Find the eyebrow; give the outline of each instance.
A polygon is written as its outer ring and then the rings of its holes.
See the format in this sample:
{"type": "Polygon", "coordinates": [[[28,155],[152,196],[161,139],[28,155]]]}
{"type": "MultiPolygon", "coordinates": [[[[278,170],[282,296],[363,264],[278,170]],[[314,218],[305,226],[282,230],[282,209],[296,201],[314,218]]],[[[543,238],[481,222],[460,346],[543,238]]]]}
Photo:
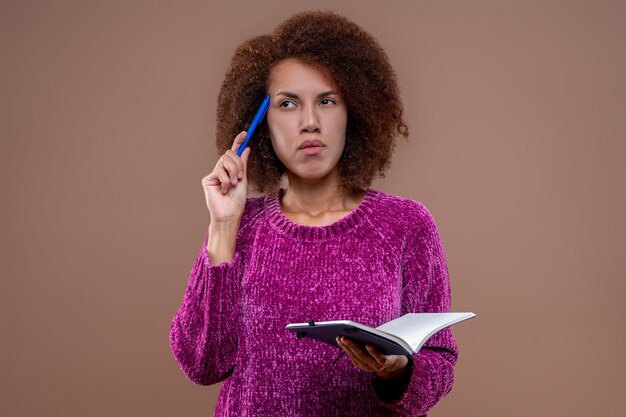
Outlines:
{"type": "MultiPolygon", "coordinates": [[[[287,97],[299,99],[300,98],[297,94],[290,92],[285,91],[281,91],[275,94],[278,95],[282,95],[287,97]]],[[[317,95],[317,99],[323,96],[334,94],[337,95],[339,94],[335,91],[327,91],[321,93],[317,95]]]]}

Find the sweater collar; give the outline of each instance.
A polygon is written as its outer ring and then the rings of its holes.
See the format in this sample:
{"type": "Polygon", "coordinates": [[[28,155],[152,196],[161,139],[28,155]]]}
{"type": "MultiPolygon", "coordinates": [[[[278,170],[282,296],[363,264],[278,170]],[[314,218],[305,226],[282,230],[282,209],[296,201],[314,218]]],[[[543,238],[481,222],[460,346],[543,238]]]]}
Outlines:
{"type": "Polygon", "coordinates": [[[332,224],[324,226],[310,226],[298,224],[286,217],[282,211],[280,203],[285,192],[284,188],[280,188],[273,193],[265,196],[265,210],[266,214],[269,218],[270,225],[278,232],[299,241],[318,242],[332,240],[351,232],[360,226],[373,211],[373,205],[379,196],[380,192],[371,188],[368,188],[364,197],[358,206],[347,215],[332,224]]]}

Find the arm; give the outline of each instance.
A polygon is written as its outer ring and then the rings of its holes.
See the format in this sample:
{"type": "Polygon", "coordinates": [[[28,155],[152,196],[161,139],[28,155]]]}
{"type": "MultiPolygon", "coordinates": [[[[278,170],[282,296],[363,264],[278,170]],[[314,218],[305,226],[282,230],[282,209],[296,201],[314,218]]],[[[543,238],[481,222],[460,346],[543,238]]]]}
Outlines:
{"type": "MultiPolygon", "coordinates": [[[[237,349],[237,335],[240,316],[240,283],[244,268],[243,263],[243,255],[239,249],[232,254],[222,253],[212,251],[214,237],[220,233],[214,228],[210,228],[189,278],[183,301],[171,324],[170,331],[170,347],[181,369],[189,379],[198,384],[209,385],[222,381],[230,375],[234,369],[237,349]],[[217,265],[212,264],[210,257],[217,265]]],[[[227,247],[228,240],[216,239],[224,242],[227,247]]],[[[233,243],[231,252],[235,249],[233,243]]]]}
{"type": "MultiPolygon", "coordinates": [[[[387,408],[405,416],[418,416],[426,414],[435,404],[451,390],[454,379],[454,367],[458,356],[457,346],[448,327],[432,336],[417,354],[408,357],[409,361],[406,372],[394,381],[384,381],[376,377],[372,381],[378,401],[387,408]]],[[[413,312],[449,312],[451,300],[449,276],[441,239],[434,220],[426,207],[420,205],[419,230],[407,237],[403,267],[402,315],[413,312]]]]}

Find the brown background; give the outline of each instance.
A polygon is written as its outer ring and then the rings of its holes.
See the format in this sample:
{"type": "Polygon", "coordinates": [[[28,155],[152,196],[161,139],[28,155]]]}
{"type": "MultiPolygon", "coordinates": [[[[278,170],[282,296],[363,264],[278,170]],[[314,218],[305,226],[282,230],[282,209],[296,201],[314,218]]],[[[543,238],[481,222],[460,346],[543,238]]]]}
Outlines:
{"type": "Polygon", "coordinates": [[[399,79],[411,135],[408,143],[400,141],[388,176],[372,186],[428,205],[440,228],[451,274],[454,310],[477,312],[478,318],[454,328],[460,352],[454,388],[432,411],[431,416],[618,416],[624,384],[624,325],[625,171],[625,2],[587,1],[401,1],[390,2],[335,1],[226,3],[218,5],[197,1],[3,1],[0,14],[0,77],[2,154],[1,340],[0,413],[5,416],[211,416],[219,386],[204,387],[191,383],[179,369],[169,349],[168,330],[210,221],[199,180],[211,171],[217,158],[213,140],[217,91],[235,46],[249,37],[270,31],[293,12],[312,7],[337,10],[373,34],[388,52],[399,79]]]}

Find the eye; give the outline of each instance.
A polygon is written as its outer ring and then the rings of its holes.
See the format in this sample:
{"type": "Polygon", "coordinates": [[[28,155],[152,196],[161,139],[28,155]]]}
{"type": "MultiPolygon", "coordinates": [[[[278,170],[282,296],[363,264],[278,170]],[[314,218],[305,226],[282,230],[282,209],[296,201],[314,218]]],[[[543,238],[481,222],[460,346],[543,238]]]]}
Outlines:
{"type": "Polygon", "coordinates": [[[288,103],[295,104],[291,101],[287,100],[283,101],[279,104],[279,107],[284,108],[288,108],[285,106],[282,105],[288,103]]]}
{"type": "Polygon", "coordinates": [[[325,98],[320,101],[322,104],[326,104],[323,102],[330,102],[334,104],[336,104],[335,101],[329,98],[325,98]]]}

